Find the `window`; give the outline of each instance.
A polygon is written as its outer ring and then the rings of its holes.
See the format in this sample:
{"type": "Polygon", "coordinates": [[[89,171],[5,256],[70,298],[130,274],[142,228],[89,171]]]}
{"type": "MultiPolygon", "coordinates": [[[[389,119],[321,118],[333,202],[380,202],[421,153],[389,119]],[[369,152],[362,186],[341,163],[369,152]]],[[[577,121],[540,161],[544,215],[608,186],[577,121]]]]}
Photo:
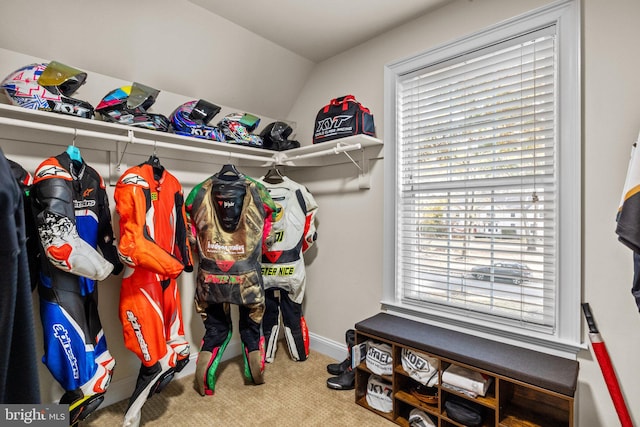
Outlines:
{"type": "Polygon", "coordinates": [[[580,116],[577,3],[563,1],[445,46],[388,66],[385,72],[385,173],[388,181],[385,190],[385,224],[386,258],[384,304],[388,308],[468,329],[480,329],[487,333],[572,352],[580,341],[580,116]]]}

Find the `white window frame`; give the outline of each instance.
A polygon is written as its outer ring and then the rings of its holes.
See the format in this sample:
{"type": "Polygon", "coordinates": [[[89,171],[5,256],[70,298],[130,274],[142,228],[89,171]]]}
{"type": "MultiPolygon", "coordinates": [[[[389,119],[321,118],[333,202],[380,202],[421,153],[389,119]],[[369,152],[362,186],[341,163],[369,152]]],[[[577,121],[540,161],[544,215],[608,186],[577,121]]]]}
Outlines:
{"type": "Polygon", "coordinates": [[[583,348],[581,341],[581,314],[580,310],[582,279],[581,209],[582,173],[581,96],[580,15],[579,0],[562,0],[498,24],[479,32],[429,50],[421,54],[385,65],[384,74],[384,154],[385,158],[384,215],[384,261],[382,306],[384,310],[432,324],[562,356],[575,358],[577,352],[583,348]],[[398,198],[398,184],[396,107],[398,78],[420,69],[496,43],[514,36],[550,25],[557,25],[557,125],[558,231],[556,268],[557,280],[556,326],[553,332],[538,332],[490,321],[467,317],[438,305],[426,303],[418,305],[404,303],[401,298],[397,278],[396,261],[398,241],[396,234],[396,209],[398,198]]]}

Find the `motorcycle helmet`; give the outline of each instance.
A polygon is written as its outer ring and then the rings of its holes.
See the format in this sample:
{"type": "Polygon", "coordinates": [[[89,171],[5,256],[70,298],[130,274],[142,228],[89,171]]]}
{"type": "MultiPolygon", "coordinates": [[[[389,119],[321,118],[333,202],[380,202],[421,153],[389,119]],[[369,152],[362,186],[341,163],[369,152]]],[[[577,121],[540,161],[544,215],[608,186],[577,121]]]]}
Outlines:
{"type": "Polygon", "coordinates": [[[261,137],[250,133],[256,129],[261,119],[248,113],[231,113],[226,116],[218,123],[218,127],[222,130],[226,138],[227,142],[258,147],[260,147],[264,144],[261,137]]]}
{"type": "Polygon", "coordinates": [[[113,90],[106,95],[101,101],[96,108],[96,112],[100,113],[102,120],[126,125],[167,132],[170,124],[168,118],[160,114],[154,114],[147,111],[154,103],[160,91],[142,84],[134,82],[131,86],[124,86],[113,90]]]}
{"type": "Polygon", "coordinates": [[[169,118],[175,134],[224,142],[225,138],[224,133],[218,128],[214,126],[208,126],[209,121],[220,111],[221,107],[201,99],[187,102],[176,108],[169,118]]]}
{"type": "Polygon", "coordinates": [[[12,73],[4,79],[0,85],[13,104],[29,109],[49,111],[90,119],[94,117],[94,107],[87,102],[70,97],[86,81],[87,73],[55,61],[47,63],[36,63],[25,66],[12,73]]]}
{"type": "Polygon", "coordinates": [[[267,125],[260,134],[263,141],[263,148],[278,151],[282,151],[300,147],[300,143],[298,141],[286,139],[292,134],[293,130],[286,122],[278,121],[267,125]]]}

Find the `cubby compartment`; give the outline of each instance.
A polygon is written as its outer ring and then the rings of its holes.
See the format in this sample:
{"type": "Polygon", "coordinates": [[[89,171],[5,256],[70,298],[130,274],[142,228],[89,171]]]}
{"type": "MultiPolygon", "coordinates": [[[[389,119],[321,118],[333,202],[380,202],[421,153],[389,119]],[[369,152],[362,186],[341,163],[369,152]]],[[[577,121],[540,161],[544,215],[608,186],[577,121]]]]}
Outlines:
{"type": "Polygon", "coordinates": [[[551,393],[545,390],[538,390],[526,385],[503,380],[500,383],[500,414],[499,427],[518,427],[524,425],[528,427],[541,427],[545,426],[568,427],[572,425],[570,416],[573,402],[564,396],[551,393]]]}
{"type": "Polygon", "coordinates": [[[407,376],[403,372],[398,375],[396,375],[394,379],[395,391],[394,395],[396,400],[398,400],[404,404],[409,405],[413,408],[418,408],[428,413],[436,416],[439,415],[440,391],[437,386],[434,388],[437,393],[433,401],[415,395],[420,391],[421,384],[407,376]]]}
{"type": "Polygon", "coordinates": [[[460,396],[475,402],[483,406],[493,409],[497,408],[496,389],[497,380],[495,376],[484,371],[457,364],[447,363],[445,361],[443,370],[441,387],[443,394],[448,393],[460,396]],[[478,377],[482,376],[483,377],[488,378],[488,384],[484,394],[473,395],[472,387],[466,388],[469,390],[466,394],[464,391],[455,388],[446,381],[447,377],[445,373],[450,366],[462,368],[471,372],[478,377]]]}
{"type": "Polygon", "coordinates": [[[422,410],[426,416],[432,420],[436,426],[438,425],[439,413],[427,410],[423,407],[416,406],[412,404],[404,402],[401,398],[396,401],[397,409],[397,416],[394,421],[398,424],[404,426],[410,426],[410,421],[409,423],[411,412],[416,409],[422,410]]]}
{"type": "MultiPolygon", "coordinates": [[[[453,420],[447,413],[447,411],[443,409],[441,416],[441,426],[450,426],[465,427],[468,425],[453,420]]],[[[485,409],[483,416],[482,424],[479,425],[482,427],[491,427],[495,426],[495,412],[491,410],[485,409]]]]}

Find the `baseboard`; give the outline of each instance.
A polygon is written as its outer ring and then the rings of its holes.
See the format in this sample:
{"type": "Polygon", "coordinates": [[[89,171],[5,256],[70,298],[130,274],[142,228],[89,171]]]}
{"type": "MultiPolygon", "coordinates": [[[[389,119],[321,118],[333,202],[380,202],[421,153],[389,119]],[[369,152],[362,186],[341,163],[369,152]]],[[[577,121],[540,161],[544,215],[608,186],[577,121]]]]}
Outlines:
{"type": "MultiPolygon", "coordinates": [[[[335,341],[326,338],[316,334],[310,333],[310,349],[339,361],[345,360],[347,354],[346,346],[335,341]]],[[[128,399],[135,387],[137,376],[130,376],[116,381],[112,381],[105,396],[105,399],[101,406],[103,408],[126,399],[128,399]]],[[[221,361],[225,361],[241,355],[242,349],[241,341],[232,341],[228,344],[221,361]]],[[[199,353],[192,353],[188,365],[179,373],[175,377],[176,379],[195,374],[196,360],[199,353]]]]}
{"type": "Polygon", "coordinates": [[[310,342],[310,347],[312,350],[332,358],[338,361],[343,361],[347,356],[347,350],[346,345],[337,342],[315,334],[311,333],[309,334],[310,342]]]}

